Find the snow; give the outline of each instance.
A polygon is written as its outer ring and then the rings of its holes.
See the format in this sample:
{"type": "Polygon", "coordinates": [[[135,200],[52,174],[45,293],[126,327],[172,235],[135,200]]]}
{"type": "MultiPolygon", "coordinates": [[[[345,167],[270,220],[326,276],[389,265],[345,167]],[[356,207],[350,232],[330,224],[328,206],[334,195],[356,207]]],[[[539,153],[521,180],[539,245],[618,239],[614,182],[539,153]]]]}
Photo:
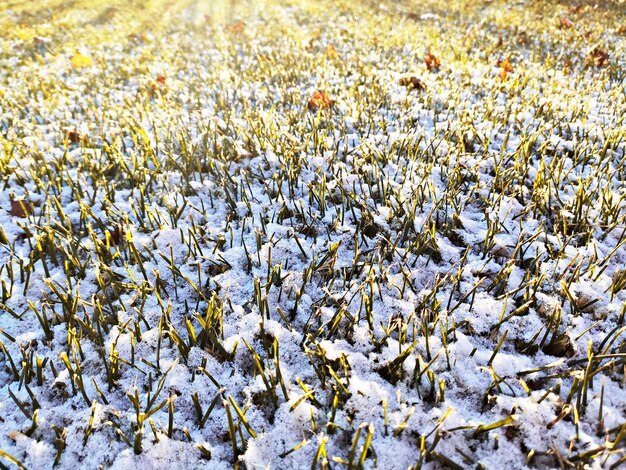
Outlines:
{"type": "MultiPolygon", "coordinates": [[[[347,79],[336,70],[324,68],[285,89],[270,78],[246,81],[226,64],[231,54],[207,39],[205,50],[189,70],[165,56],[151,64],[150,75],[121,81],[109,94],[90,91],[97,67],[75,77],[63,71],[63,57],[50,57],[29,74],[64,82],[65,90],[53,104],[43,96],[29,97],[21,130],[3,128],[3,143],[19,137],[23,158],[9,160],[10,184],[0,191],[0,224],[10,243],[2,245],[0,281],[13,286],[0,315],[0,338],[7,352],[0,352],[0,447],[31,468],[50,468],[58,450],[52,425],[68,431],[60,467],[138,469],[175,467],[229,468],[234,460],[223,399],[237,402],[257,437],[240,427],[247,444],[238,459],[248,468],[309,468],[324,441],[328,456],[346,459],[357,428],[372,424],[374,435],[365,468],[406,468],[418,462],[422,435],[429,446],[438,435],[437,452],[470,467],[458,451],[488,468],[526,468],[530,450],[537,452],[534,466],[555,466],[551,448],[570,456],[604,445],[605,435],[597,432],[599,413],[607,431],[626,422],[623,371],[606,370],[594,377],[578,427],[569,416],[552,425],[584,364],[568,375],[574,361],[586,359],[588,344],[599,354],[623,354],[624,340],[620,319],[626,292],[611,295],[612,277],[626,262],[626,248],[617,241],[623,225],[606,236],[599,224],[604,203],[597,197],[588,212],[592,238],[563,246],[567,237],[547,227],[549,215],[575,219],[576,190],[608,187],[623,217],[621,168],[625,149],[623,141],[606,153],[613,168],[601,178],[572,154],[586,135],[589,156],[600,153],[609,132],[626,132],[617,112],[625,100],[597,92],[579,97],[576,85],[559,71],[542,79],[562,97],[544,96],[532,85],[510,96],[492,63],[425,78],[428,100],[396,84],[412,62],[408,56],[382,62],[379,48],[358,59],[371,65],[363,77],[347,79]],[[167,77],[177,115],[158,102],[149,113],[107,117],[108,146],[127,147],[114,166],[133,165],[148,145],[156,154],[134,172],[137,181],[112,180],[118,188],[108,195],[104,183],[91,181],[88,167],[111,163],[109,150],[75,148],[64,154],[58,132],[69,127],[85,135],[97,135],[101,109],[133,99],[139,85],[158,73],[167,77]],[[188,341],[187,319],[200,331],[193,314],[204,315],[208,306],[191,284],[208,297],[212,290],[224,304],[222,348],[234,354],[232,361],[192,345],[186,360],[168,335],[159,338],[158,323],[167,317],[166,332],[175,330],[188,341]],[[44,241],[40,219],[51,226],[80,225],[88,213],[89,229],[57,242],[72,240],[87,267],[84,278],[68,277],[62,265],[35,259],[33,242],[44,241]],[[185,165],[185,150],[163,142],[177,132],[199,145],[205,132],[232,154],[232,161],[214,159],[215,173],[182,175],[175,165],[185,165]],[[502,155],[523,151],[530,134],[549,156],[531,155],[526,175],[518,175],[520,195],[494,191],[493,171],[502,155]],[[173,397],[175,430],[168,436],[168,405],[155,413],[145,425],[140,455],[120,437],[121,432],[133,443],[136,414],[128,395],[137,387],[142,407],[152,396],[148,389],[169,369],[156,404],[173,397]],[[298,103],[272,103],[276,95],[308,96],[324,82],[336,103],[332,118],[303,115],[297,135],[288,122],[298,103]],[[530,373],[560,359],[541,349],[525,355],[524,345],[556,328],[548,318],[556,307],[561,310],[558,332],[571,338],[573,356],[544,371],[530,373]],[[64,185],[56,195],[63,212],[43,192],[28,170],[43,165],[68,165],[71,178],[86,194],[79,199],[75,190],[64,185]],[[95,244],[105,235],[96,221],[122,221],[128,238],[143,256],[140,265],[123,245],[110,247],[110,265],[99,261],[95,244]],[[264,333],[279,344],[278,361],[288,397],[276,386],[277,404],[274,410],[246,342],[263,358],[266,375],[277,378],[276,365],[267,354],[264,333]],[[276,143],[273,149],[250,143],[231,129],[251,129],[240,103],[251,103],[276,143]],[[519,241],[542,275],[532,307],[519,314],[530,270],[511,258],[519,241]],[[437,226],[432,239],[442,259],[409,246],[415,237],[429,233],[434,213],[459,222],[453,229],[461,244],[437,226]],[[31,352],[46,363],[43,384],[14,377],[9,358],[20,368],[31,352]],[[538,178],[553,178],[554,215],[528,210],[532,196],[542,201],[550,195],[531,193],[538,178]],[[81,299],[73,331],[63,320],[66,310],[50,286],[81,299]],[[96,313],[96,299],[112,320],[99,345],[88,332],[96,313]],[[14,196],[24,197],[36,207],[32,216],[23,220],[7,211],[14,196]],[[30,408],[31,392],[39,404],[37,429],[29,434],[32,421],[16,406],[10,392],[30,408]],[[192,394],[197,393],[203,414],[222,388],[222,395],[203,427],[199,426],[192,394]],[[230,115],[217,107],[212,81],[229,88],[230,115]],[[411,346],[395,382],[384,377],[384,367],[411,346]],[[329,284],[317,263],[334,247],[338,249],[329,284]],[[455,208],[436,205],[450,195],[452,178],[464,179],[455,208]],[[372,87],[384,84],[385,105],[366,110],[372,87]],[[515,424],[475,436],[476,428],[516,415],[515,424]],[[125,132],[125,119],[147,131],[147,142],[135,141],[125,132]],[[412,222],[410,239],[385,252],[408,219],[412,222]],[[49,341],[33,310],[48,312],[53,338],[49,341]],[[255,279],[271,308],[264,318],[255,297],[255,279]],[[139,175],[156,177],[144,206],[139,175]],[[120,358],[118,384],[110,387],[105,379],[116,358],[120,358]],[[398,317],[409,330],[407,339],[396,329],[376,348],[398,317]],[[99,109],[89,116],[79,104],[81,96],[90,97],[99,109]],[[322,126],[317,149],[304,140],[314,126],[322,126]],[[291,188],[285,169],[286,153],[298,178],[291,188]],[[361,226],[368,213],[377,233],[364,236],[361,226]],[[345,281],[341,274],[367,261],[368,267],[345,281]],[[120,278],[119,293],[98,284],[114,277],[120,278]],[[566,282],[576,304],[598,301],[578,311],[563,291],[566,282]],[[442,113],[439,107],[462,96],[460,108],[442,113]],[[87,400],[75,389],[79,362],[87,400]],[[324,207],[312,194],[327,180],[324,207]],[[280,281],[268,282],[268,269],[280,266],[280,281]],[[382,205],[381,180],[395,197],[382,205]],[[21,264],[34,266],[28,281],[20,279],[21,264]],[[335,335],[329,333],[334,316],[345,310],[335,335]],[[611,254],[604,266],[585,272],[588,265],[611,254]],[[359,204],[349,209],[341,197],[350,192],[359,204]],[[319,378],[321,360],[336,375],[319,378]],[[503,288],[486,289],[504,272],[503,288]],[[93,404],[93,431],[83,444],[93,404]],[[423,151],[422,160],[410,157],[409,146],[423,151]],[[540,106],[555,114],[554,121],[537,113],[540,106]],[[224,262],[231,268],[211,274],[212,266],[224,262]],[[330,425],[333,398],[342,400],[330,425]],[[70,373],[60,358],[66,353],[75,372],[70,373]],[[505,89],[486,99],[480,90],[505,89]],[[306,233],[301,212],[317,233],[306,233]],[[373,327],[368,324],[365,305],[371,305],[373,327]],[[494,230],[493,246],[485,247],[485,238],[494,230]],[[195,88],[194,73],[207,88],[195,88]],[[568,119],[568,131],[553,124],[568,119]],[[303,440],[307,445],[282,457],[303,440]],[[569,282],[576,269],[585,274],[569,282]],[[298,215],[281,217],[283,209],[298,215]],[[498,340],[508,334],[496,354],[498,340]],[[210,451],[210,460],[197,447],[210,451]]],[[[251,70],[263,41],[256,39],[235,54],[251,70]]],[[[23,99],[28,80],[12,76],[4,99],[23,99]]],[[[158,41],[182,47],[197,38],[179,31],[158,41]]],[[[443,21],[442,15],[420,11],[420,22],[443,21]]],[[[354,28],[359,20],[342,17],[335,26],[354,28]]],[[[0,68],[25,67],[3,56],[0,68]]],[[[261,19],[249,20],[247,29],[264,28],[261,19]]],[[[104,50],[84,47],[81,53],[96,56],[104,50]]],[[[441,462],[429,460],[424,466],[437,469],[441,462]]],[[[590,466],[599,469],[605,459],[597,459],[590,466]]],[[[621,457],[618,453],[607,458],[610,465],[621,457]]],[[[113,53],[112,67],[122,61],[113,53]]]]}

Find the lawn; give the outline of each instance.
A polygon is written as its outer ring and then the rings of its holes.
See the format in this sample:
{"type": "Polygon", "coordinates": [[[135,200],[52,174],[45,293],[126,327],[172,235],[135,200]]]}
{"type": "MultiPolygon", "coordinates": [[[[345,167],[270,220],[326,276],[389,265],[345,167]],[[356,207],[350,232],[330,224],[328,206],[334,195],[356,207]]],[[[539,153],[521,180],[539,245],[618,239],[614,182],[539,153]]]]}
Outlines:
{"type": "Polygon", "coordinates": [[[626,463],[626,9],[625,1],[479,0],[316,1],[156,0],[0,0],[0,468],[406,469],[620,468],[626,463]]]}

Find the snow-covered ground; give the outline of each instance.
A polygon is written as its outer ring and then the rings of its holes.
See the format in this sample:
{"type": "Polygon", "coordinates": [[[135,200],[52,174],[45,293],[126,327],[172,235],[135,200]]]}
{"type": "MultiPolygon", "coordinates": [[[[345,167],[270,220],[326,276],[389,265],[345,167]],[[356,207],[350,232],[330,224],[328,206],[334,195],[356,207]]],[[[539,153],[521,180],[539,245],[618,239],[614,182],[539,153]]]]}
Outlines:
{"type": "Polygon", "coordinates": [[[0,463],[29,468],[278,468],[615,468],[626,463],[625,325],[626,301],[626,147],[623,4],[608,2],[597,7],[536,2],[315,2],[219,3],[154,1],[139,5],[92,0],[68,5],[40,1],[0,10],[0,24],[8,33],[0,52],[0,463]]]}

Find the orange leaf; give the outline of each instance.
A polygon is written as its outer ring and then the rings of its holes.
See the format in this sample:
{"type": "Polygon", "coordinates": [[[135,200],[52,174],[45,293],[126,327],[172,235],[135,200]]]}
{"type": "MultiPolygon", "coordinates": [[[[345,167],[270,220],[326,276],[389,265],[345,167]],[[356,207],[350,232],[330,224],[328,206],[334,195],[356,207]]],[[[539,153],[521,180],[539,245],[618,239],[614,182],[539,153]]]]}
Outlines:
{"type": "Polygon", "coordinates": [[[91,58],[87,56],[85,56],[79,53],[76,53],[71,59],[71,63],[73,67],[78,68],[84,68],[92,66],[93,62],[91,58]]]}
{"type": "Polygon", "coordinates": [[[426,53],[425,58],[425,63],[429,71],[433,72],[438,70],[441,64],[440,59],[433,54],[430,51],[426,53]]]}
{"type": "Polygon", "coordinates": [[[168,88],[166,84],[166,80],[165,76],[161,75],[158,75],[155,79],[150,85],[150,91],[153,95],[154,94],[158,92],[162,94],[165,94],[168,90],[168,88]]]}
{"type": "Polygon", "coordinates": [[[507,72],[513,72],[514,68],[510,61],[508,57],[503,60],[498,60],[497,65],[507,72]]]}
{"type": "Polygon", "coordinates": [[[245,28],[246,24],[243,20],[240,20],[226,27],[227,32],[238,34],[243,32],[245,28]]]}
{"type": "Polygon", "coordinates": [[[328,59],[337,59],[339,56],[335,46],[333,44],[329,44],[331,45],[328,45],[325,51],[325,54],[328,59]]]}
{"type": "Polygon", "coordinates": [[[559,27],[562,29],[571,29],[573,26],[573,22],[566,17],[563,17],[559,18],[559,27]]]}
{"type": "Polygon", "coordinates": [[[617,29],[617,33],[621,35],[622,35],[626,34],[626,25],[622,25],[617,29]]]}
{"type": "Polygon", "coordinates": [[[333,103],[328,96],[324,92],[317,90],[312,96],[309,100],[307,106],[308,109],[311,110],[320,108],[325,109],[330,108],[333,103]]]}
{"type": "Polygon", "coordinates": [[[508,57],[503,60],[498,60],[497,64],[501,69],[498,75],[502,80],[506,80],[507,79],[509,74],[513,72],[515,70],[508,57]]]}

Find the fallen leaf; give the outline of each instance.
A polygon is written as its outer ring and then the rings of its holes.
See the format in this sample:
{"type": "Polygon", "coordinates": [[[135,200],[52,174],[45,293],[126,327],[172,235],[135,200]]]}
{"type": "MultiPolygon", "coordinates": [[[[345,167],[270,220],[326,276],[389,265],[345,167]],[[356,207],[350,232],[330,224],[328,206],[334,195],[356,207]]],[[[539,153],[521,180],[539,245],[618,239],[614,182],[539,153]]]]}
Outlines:
{"type": "Polygon", "coordinates": [[[609,54],[606,52],[596,47],[589,53],[586,59],[586,65],[592,65],[599,68],[609,66],[609,54]]]}
{"type": "Polygon", "coordinates": [[[497,65],[508,72],[513,72],[514,68],[510,61],[508,57],[503,60],[498,60],[497,65]]]}
{"type": "Polygon", "coordinates": [[[308,109],[311,110],[320,108],[325,109],[330,108],[333,103],[328,96],[328,95],[323,92],[318,90],[312,96],[309,100],[307,106],[308,109]]]}
{"type": "Polygon", "coordinates": [[[84,68],[92,66],[93,62],[91,58],[87,56],[85,56],[79,53],[76,53],[71,59],[71,63],[73,67],[78,68],[84,68]]]}
{"type": "Polygon", "coordinates": [[[120,223],[116,228],[111,231],[110,232],[110,236],[112,243],[116,244],[116,245],[120,243],[123,239],[125,236],[125,231],[122,225],[120,223]]]}
{"type": "Polygon", "coordinates": [[[240,20],[227,26],[226,29],[228,32],[238,34],[243,32],[245,28],[246,24],[243,20],[240,20]]]}
{"type": "Polygon", "coordinates": [[[573,22],[566,17],[560,17],[559,20],[559,28],[564,29],[571,29],[573,26],[573,22]]]}
{"type": "Polygon", "coordinates": [[[589,39],[593,35],[595,31],[592,29],[588,29],[582,33],[582,35],[585,39],[589,39]]]}
{"type": "Polygon", "coordinates": [[[525,31],[521,31],[523,32],[520,32],[517,38],[517,41],[519,45],[525,45],[529,43],[528,35],[525,31]]]}
{"type": "Polygon", "coordinates": [[[65,135],[69,142],[74,143],[80,143],[86,140],[85,136],[74,130],[65,130],[65,135]]]}
{"type": "Polygon", "coordinates": [[[155,79],[150,85],[150,91],[153,95],[154,94],[158,92],[161,94],[165,94],[167,92],[168,88],[166,84],[166,80],[165,76],[161,75],[158,75],[155,79]]]}
{"type": "Polygon", "coordinates": [[[558,357],[572,357],[575,353],[575,347],[570,337],[567,333],[563,333],[552,337],[551,341],[542,347],[542,351],[546,354],[558,357]]]}
{"type": "Polygon", "coordinates": [[[11,200],[11,207],[10,214],[15,217],[25,218],[33,212],[33,207],[32,203],[26,200],[20,199],[22,200],[11,200]]]}
{"type": "Polygon", "coordinates": [[[617,34],[623,35],[626,34],[626,25],[621,25],[617,30],[617,34]]]}
{"type": "Polygon", "coordinates": [[[514,72],[514,68],[510,61],[508,57],[503,60],[498,60],[497,64],[500,68],[501,69],[498,75],[502,80],[506,80],[507,79],[509,74],[513,72],[514,72]]]}
{"type": "Polygon", "coordinates": [[[128,36],[129,40],[134,41],[132,42],[140,43],[147,42],[149,39],[148,35],[143,31],[142,31],[138,33],[132,33],[128,36]]]}
{"type": "Polygon", "coordinates": [[[433,54],[430,51],[426,53],[425,58],[425,63],[429,71],[433,72],[438,70],[441,64],[440,59],[433,54]]]}
{"type": "Polygon", "coordinates": [[[325,50],[325,54],[328,59],[337,59],[339,56],[335,46],[333,44],[329,44],[325,50]]]}
{"type": "Polygon", "coordinates": [[[118,224],[114,229],[108,231],[105,237],[102,241],[106,245],[107,241],[112,245],[118,245],[124,240],[126,232],[122,224],[118,224]]]}
{"type": "Polygon", "coordinates": [[[411,77],[404,77],[400,79],[399,84],[401,86],[402,86],[420,91],[424,90],[425,86],[421,80],[414,76],[409,76],[411,77]]]}

